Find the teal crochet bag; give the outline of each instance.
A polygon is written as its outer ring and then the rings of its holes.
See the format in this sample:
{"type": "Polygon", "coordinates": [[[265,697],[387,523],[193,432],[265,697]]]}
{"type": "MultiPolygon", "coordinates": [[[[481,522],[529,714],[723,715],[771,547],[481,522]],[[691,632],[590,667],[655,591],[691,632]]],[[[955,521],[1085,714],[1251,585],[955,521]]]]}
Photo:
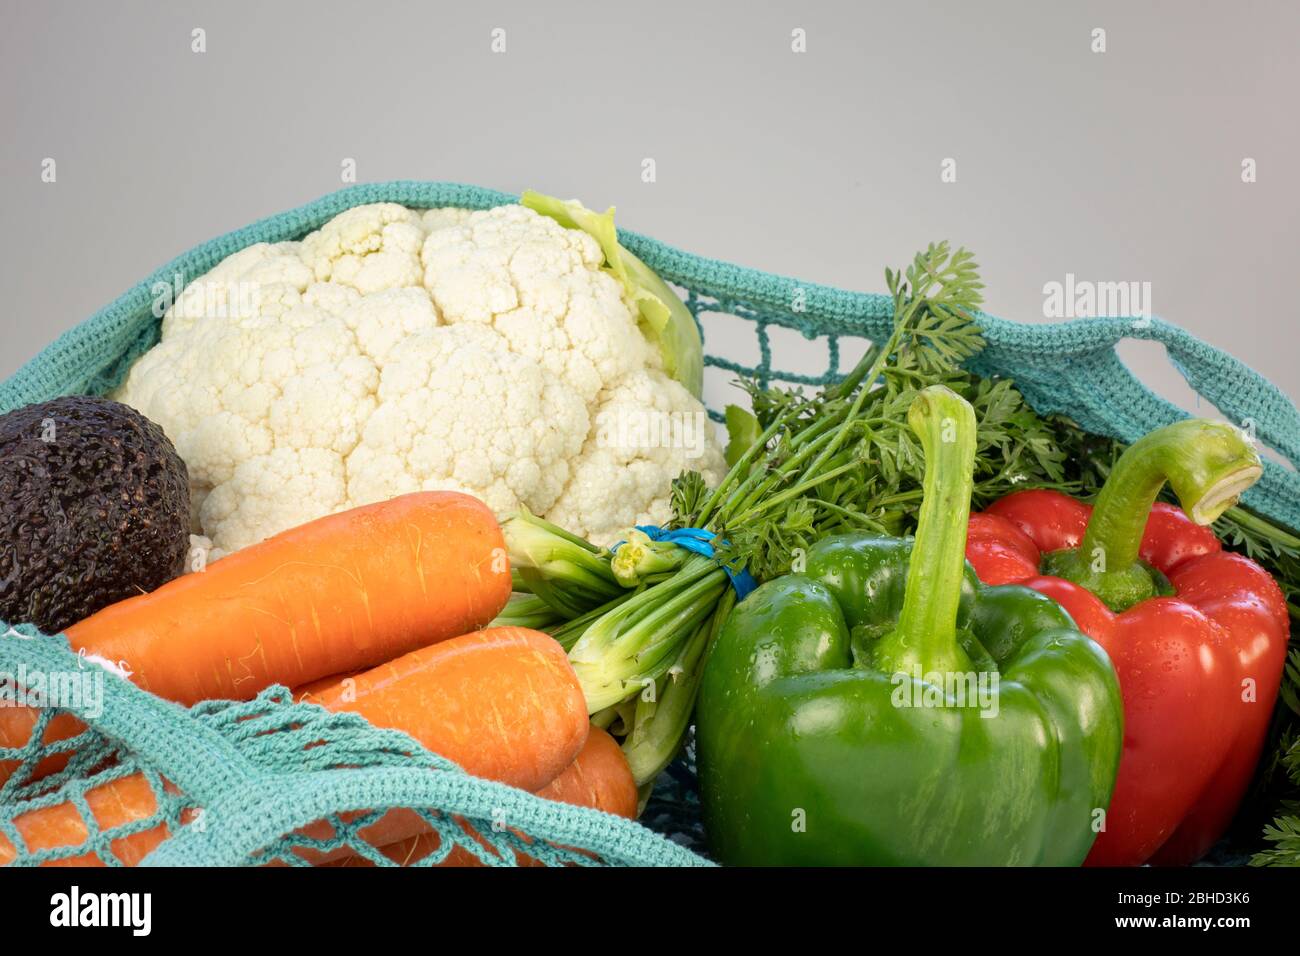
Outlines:
{"type": "Polygon", "coordinates": [[[55,680],[85,676],[102,683],[102,690],[83,695],[81,706],[43,708],[25,748],[0,748],[0,772],[11,771],[0,790],[0,863],[93,862],[157,865],[313,865],[325,862],[387,866],[401,864],[365,839],[368,828],[390,811],[412,811],[424,821],[426,852],[415,865],[436,866],[453,853],[491,865],[511,865],[518,852],[546,865],[702,865],[705,860],[637,824],[599,811],[562,804],[467,774],[402,733],[374,728],[356,714],[331,712],[312,704],[293,704],[287,687],[270,686],[250,702],[208,701],[187,709],[145,692],[72,652],[63,638],[45,636],[29,625],[19,625],[4,635],[0,671],[55,680]],[[39,812],[64,824],[71,817],[86,834],[62,848],[31,847],[24,831],[45,833],[53,824],[28,830],[39,812]],[[65,710],[83,718],[89,729],[56,745],[42,744],[49,723],[65,710]],[[137,807],[147,804],[129,823],[100,825],[117,806],[137,807]],[[31,772],[58,754],[71,755],[64,768],[41,777],[31,772]]]}
{"type": "MultiPolygon", "coordinates": [[[[111,864],[128,837],[153,848],[142,862],[162,865],[308,864],[325,858],[391,864],[363,838],[366,827],[394,808],[414,811],[438,840],[421,865],[436,864],[455,851],[498,866],[520,852],[547,864],[690,865],[705,860],[640,825],[589,810],[557,804],[464,773],[401,734],[373,729],[358,718],[291,702],[284,687],[268,688],[252,702],[211,701],[185,711],[106,673],[102,713],[85,717],[90,729],[53,747],[41,742],[56,709],[44,709],[25,749],[0,749],[0,773],[11,771],[0,790],[0,855],[24,863],[92,854],[111,864]],[[54,852],[29,852],[17,818],[33,810],[65,812],[76,811],[87,833],[81,845],[54,852]],[[151,794],[155,812],[124,827],[105,829],[95,824],[95,788],[124,781],[151,794]],[[33,780],[31,770],[70,749],[73,756],[60,771],[33,780]]],[[[983,314],[986,348],[969,363],[974,372],[1011,377],[1038,412],[1068,414],[1087,430],[1129,441],[1186,413],[1146,389],[1121,362],[1114,348],[1125,337],[1159,341],[1192,388],[1229,418],[1246,426],[1293,466],[1300,465],[1300,414],[1282,392],[1240,362],[1161,319],[1096,319],[1026,326],[983,314]]],[[[198,278],[229,255],[253,243],[296,240],[353,205],[387,201],[418,208],[457,207],[480,209],[517,201],[509,194],[459,184],[397,182],[354,186],[202,244],[169,263],[55,342],[0,386],[0,412],[68,393],[104,393],[119,383],[134,360],[158,341],[159,321],[152,313],[155,284],[198,278]]],[[[893,309],[889,297],[819,286],[691,255],[634,233],[619,233],[627,246],[667,280],[681,287],[709,342],[710,314],[729,314],[752,322],[760,360],[751,366],[710,351],[705,364],[730,372],[806,384],[824,384],[839,376],[840,338],[878,338],[887,332],[893,309]],[[802,374],[775,366],[770,331],[775,325],[825,342],[830,361],[821,375],[802,374]]],[[[0,672],[70,673],[86,666],[60,639],[19,626],[0,638],[0,672]]],[[[1246,495],[1245,503],[1277,522],[1300,528],[1300,474],[1269,460],[1262,480],[1246,495]]]]}

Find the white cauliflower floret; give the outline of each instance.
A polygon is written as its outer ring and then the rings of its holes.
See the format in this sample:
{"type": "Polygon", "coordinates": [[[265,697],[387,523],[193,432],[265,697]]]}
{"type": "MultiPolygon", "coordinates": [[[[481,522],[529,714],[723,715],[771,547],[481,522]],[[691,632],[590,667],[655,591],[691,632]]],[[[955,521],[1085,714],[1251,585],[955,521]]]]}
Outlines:
{"type": "Polygon", "coordinates": [[[418,213],[396,204],[384,203],[355,207],[342,213],[302,241],[302,255],[317,279],[352,287],[365,294],[389,288],[418,285],[423,272],[420,261],[420,247],[426,234],[418,213]]]}
{"type": "Polygon", "coordinates": [[[314,282],[305,289],[301,298],[302,303],[330,315],[340,317],[344,316],[356,305],[364,300],[362,294],[352,287],[330,282],[314,282]]]}
{"type": "Polygon", "coordinates": [[[236,468],[232,478],[207,495],[198,511],[202,527],[217,532],[210,535],[217,553],[224,553],[256,543],[266,537],[268,528],[282,530],[348,507],[342,457],[332,452],[318,448],[277,448],[269,454],[246,460],[236,468]]]}
{"type": "Polygon", "coordinates": [[[634,369],[660,365],[659,355],[639,331],[616,280],[599,269],[603,258],[597,242],[585,233],[568,229],[519,205],[493,210],[496,215],[471,218],[461,227],[443,229],[431,235],[424,245],[425,282],[446,322],[487,322],[504,335],[513,351],[532,357],[554,375],[565,378],[591,402],[601,388],[634,369]]]}
{"type": "Polygon", "coordinates": [[[299,256],[299,243],[259,244],[244,249],[227,258],[202,277],[186,286],[165,314],[161,331],[165,338],[193,328],[197,322],[212,316],[224,316],[232,321],[277,316],[301,302],[301,294],[312,281],[311,271],[299,256]]]}
{"type": "Polygon", "coordinates": [[[260,244],[236,253],[185,289],[163,320],[161,342],[137,361],[115,396],[162,425],[190,469],[196,532],[207,535],[220,555],[316,517],[416,490],[453,489],[477,495],[499,514],[524,506],[600,543],[611,543],[631,524],[668,518],[670,481],[689,468],[716,482],[724,470],[715,435],[699,402],[663,372],[659,352],[643,337],[621,284],[601,268],[605,258],[595,239],[518,205],[494,209],[413,211],[390,203],[349,209],[297,243],[260,244]]]}
{"type": "Polygon", "coordinates": [[[355,335],[359,348],[375,362],[383,363],[396,345],[413,334],[438,325],[440,318],[428,292],[420,287],[384,290],[358,299],[342,316],[355,335]]]}
{"type": "Polygon", "coordinates": [[[569,461],[581,449],[589,424],[586,404],[578,394],[526,357],[510,352],[499,334],[483,326],[463,325],[428,329],[403,341],[401,352],[385,369],[379,391],[380,405],[368,421],[362,441],[349,459],[349,493],[354,501],[377,500],[412,490],[452,487],[472,491],[497,512],[524,506],[544,514],[561,494],[569,477],[569,461]]]}
{"type": "Polygon", "coordinates": [[[674,477],[683,470],[698,470],[713,483],[727,471],[706,411],[686,389],[654,368],[629,374],[605,394],[594,416],[594,426],[573,468],[573,475],[563,495],[547,513],[547,519],[568,529],[575,529],[594,542],[607,546],[620,538],[631,524],[664,524],[672,516],[664,482],[665,473],[674,477]],[[636,509],[629,520],[629,506],[636,509]]]}
{"type": "Polygon", "coordinates": [[[461,224],[474,214],[472,210],[456,208],[437,208],[424,211],[421,217],[422,224],[426,233],[432,233],[439,229],[461,224]]]}

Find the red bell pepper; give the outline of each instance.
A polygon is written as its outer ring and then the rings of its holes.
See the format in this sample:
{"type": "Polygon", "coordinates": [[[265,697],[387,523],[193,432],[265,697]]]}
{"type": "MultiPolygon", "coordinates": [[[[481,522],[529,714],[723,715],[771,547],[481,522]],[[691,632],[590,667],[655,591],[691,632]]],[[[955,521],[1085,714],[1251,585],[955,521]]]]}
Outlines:
{"type": "Polygon", "coordinates": [[[989,584],[1021,583],[1053,597],[1073,618],[1077,626],[1104,647],[1115,666],[1124,700],[1125,740],[1116,786],[1099,835],[1085,863],[1093,865],[1186,864],[1200,858],[1227,828],[1253,775],[1281,680],[1288,639],[1288,612],[1279,586],[1263,568],[1245,557],[1226,552],[1208,526],[1261,474],[1260,460],[1239,430],[1220,422],[1186,420],[1148,434],[1123,453],[1092,507],[1055,491],[1031,490],[1010,495],[970,518],[967,556],[981,580],[989,584]],[[1154,500],[1167,479],[1184,510],[1154,500]]]}

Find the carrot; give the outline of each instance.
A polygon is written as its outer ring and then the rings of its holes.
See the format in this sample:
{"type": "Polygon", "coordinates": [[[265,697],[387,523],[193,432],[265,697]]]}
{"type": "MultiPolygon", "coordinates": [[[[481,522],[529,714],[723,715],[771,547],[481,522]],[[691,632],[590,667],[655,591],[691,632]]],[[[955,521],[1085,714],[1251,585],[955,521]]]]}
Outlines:
{"type": "MultiPolygon", "coordinates": [[[[336,711],[356,711],[376,725],[403,730],[435,752],[448,757],[470,773],[533,789],[550,782],[583,749],[588,729],[585,700],[562,647],[547,635],[520,628],[497,628],[474,632],[412,653],[374,669],[297,696],[336,711]]],[[[69,802],[16,817],[15,822],[30,850],[80,845],[87,830],[75,805],[69,802]]],[[[136,773],[90,791],[105,809],[105,817],[91,804],[102,828],[114,827],[152,815],[158,803],[143,776],[136,773]]],[[[408,809],[393,809],[361,831],[361,836],[381,846],[429,829],[423,819],[408,809]]],[[[161,827],[114,841],[113,851],[123,862],[136,863],[166,837],[168,831],[161,827]]],[[[305,835],[327,839],[334,831],[326,821],[317,821],[302,830],[305,835]]],[[[324,854],[305,849],[299,852],[310,862],[326,862],[348,853],[346,849],[324,854]]],[[[16,857],[16,848],[0,837],[0,866],[16,857]]],[[[78,861],[95,864],[93,854],[78,861]]]]}
{"type": "MultiPolygon", "coordinates": [[[[440,845],[440,838],[421,817],[408,809],[392,810],[373,825],[358,831],[358,835],[394,862],[403,865],[421,858],[436,850],[440,845]]],[[[333,867],[374,866],[371,862],[361,856],[349,845],[326,855],[304,855],[313,865],[333,867]]],[[[460,846],[455,846],[439,865],[445,867],[467,867],[484,865],[475,854],[460,846]]],[[[457,817],[457,822],[473,840],[477,842],[489,853],[495,853],[469,823],[457,817]]]]}
{"type": "MultiPolygon", "coordinates": [[[[638,795],[635,781],[622,750],[614,739],[605,730],[593,726],[582,749],[574,760],[560,775],[536,792],[538,796],[578,806],[589,807],[633,819],[637,815],[638,795]]],[[[403,866],[412,864],[440,848],[440,838],[415,813],[403,818],[384,819],[358,833],[393,862],[403,866]],[[402,838],[394,836],[410,826],[418,831],[402,838]]],[[[479,857],[457,845],[440,865],[450,867],[483,865],[479,857]]],[[[364,858],[355,855],[329,864],[347,866],[366,865],[364,858]]],[[[534,858],[518,853],[515,860],[522,866],[538,865],[534,858]]],[[[468,825],[461,824],[490,853],[495,853],[468,825]]]]}
{"type": "MultiPolygon", "coordinates": [[[[23,746],[30,738],[40,714],[37,709],[29,707],[0,707],[0,745],[11,746],[6,737],[19,742],[16,746],[23,746]]],[[[42,739],[44,743],[51,744],[74,737],[85,729],[84,723],[67,711],[55,714],[46,729],[42,739]]],[[[55,751],[43,756],[29,774],[29,778],[35,780],[62,769],[70,757],[71,753],[55,751]]],[[[0,783],[4,782],[19,768],[20,762],[16,760],[2,760],[0,764],[0,783]]]]}
{"type": "MultiPolygon", "coordinates": [[[[158,805],[155,793],[144,774],[136,773],[87,790],[86,801],[102,832],[154,815],[158,805]]],[[[15,817],[13,822],[30,852],[82,845],[89,834],[87,824],[71,802],[55,805],[15,817]]],[[[110,845],[111,851],[124,865],[135,866],[167,837],[168,831],[163,823],[151,829],[116,839],[110,845]]],[[[93,852],[51,861],[50,866],[104,866],[104,862],[93,852]]],[[[9,865],[17,855],[17,848],[0,833],[0,866],[9,865]]]]}
{"type": "MultiPolygon", "coordinates": [[[[440,848],[442,838],[426,826],[423,831],[407,838],[378,846],[380,853],[398,866],[411,866],[440,848]]],[[[479,856],[462,846],[453,846],[446,858],[436,865],[447,868],[482,867],[486,865],[479,856]]],[[[353,853],[345,857],[328,861],[322,865],[336,867],[370,867],[375,865],[360,855],[353,853]]],[[[484,853],[491,856],[497,856],[495,849],[481,837],[473,827],[464,821],[458,821],[468,836],[481,846],[484,853]]],[[[516,863],[520,866],[534,866],[539,864],[532,858],[516,852],[516,863]]]]}
{"type": "MultiPolygon", "coordinates": [[[[321,518],[229,555],[200,573],[185,575],[152,592],[113,604],[66,630],[72,648],[124,663],[136,685],[184,705],[215,698],[250,699],[272,682],[296,686],[330,675],[373,666],[408,651],[482,627],[502,609],[512,587],[503,537],[489,509],[474,497],[452,492],[420,492],[321,518]]],[[[31,729],[32,715],[20,708],[4,708],[0,715],[0,746],[23,746],[31,729]]],[[[0,768],[0,782],[13,770],[0,768]]],[[[68,720],[74,733],[81,725],[68,720]]]]}
{"type": "Polygon", "coordinates": [[[366,668],[334,674],[311,681],[293,688],[293,695],[296,700],[314,700],[316,695],[320,692],[342,682],[347,679],[353,679],[365,672],[366,668]]]}
{"type": "Polygon", "coordinates": [[[273,682],[296,686],[331,674],[375,665],[407,651],[481,627],[501,610],[511,590],[502,534],[487,506],[471,496],[450,492],[422,492],[320,518],[229,555],[200,573],[183,576],[151,593],[117,603],[67,630],[72,647],[125,663],[140,687],[183,704],[216,698],[248,699],[273,682]]]}
{"type": "MultiPolygon", "coordinates": [[[[361,674],[316,682],[295,692],[296,700],[317,703],[331,710],[357,712],[376,726],[401,730],[471,774],[532,791],[549,784],[583,753],[589,727],[584,696],[562,647],[547,635],[523,628],[505,627],[483,630],[419,650],[361,674]]],[[[393,809],[358,834],[373,846],[383,846],[428,832],[428,824],[411,810],[393,809]]],[[[321,865],[349,855],[346,848],[325,854],[303,851],[306,858],[321,865]]],[[[327,838],[334,831],[321,822],[305,831],[316,839],[327,838]]]]}
{"type": "Polygon", "coordinates": [[[418,650],[363,673],[296,697],[331,709],[357,712],[375,726],[400,729],[471,774],[497,780],[522,789],[535,790],[549,783],[574,759],[585,743],[588,729],[585,699],[563,648],[546,634],[518,627],[489,628],[418,650]]]}
{"type": "Polygon", "coordinates": [[[583,749],[568,768],[547,785],[537,791],[537,795],[557,801],[596,809],[635,820],[638,807],[638,789],[624,753],[616,741],[603,729],[592,727],[583,749]]]}

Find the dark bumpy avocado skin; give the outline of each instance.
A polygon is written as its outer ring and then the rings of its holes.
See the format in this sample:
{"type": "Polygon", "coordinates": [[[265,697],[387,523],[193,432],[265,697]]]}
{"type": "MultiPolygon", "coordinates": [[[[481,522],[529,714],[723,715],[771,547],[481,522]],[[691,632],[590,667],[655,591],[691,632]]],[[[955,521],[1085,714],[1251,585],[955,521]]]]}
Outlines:
{"type": "Polygon", "coordinates": [[[154,589],[181,573],[187,555],[190,502],[187,469],[160,427],[126,405],[101,398],[73,396],[24,407],[0,417],[0,619],[10,623],[31,622],[47,633],[56,633],[113,602],[154,589]]]}

